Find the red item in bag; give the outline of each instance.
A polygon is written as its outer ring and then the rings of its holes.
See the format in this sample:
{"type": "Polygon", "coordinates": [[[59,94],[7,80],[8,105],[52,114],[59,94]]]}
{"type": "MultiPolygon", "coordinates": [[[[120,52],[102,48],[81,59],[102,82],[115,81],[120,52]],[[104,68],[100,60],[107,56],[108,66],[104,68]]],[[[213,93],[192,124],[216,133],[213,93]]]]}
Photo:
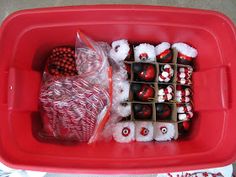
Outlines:
{"type": "Polygon", "coordinates": [[[112,84],[111,77],[111,70],[107,58],[106,43],[99,43],[95,42],[80,32],[77,35],[77,42],[75,48],[75,54],[76,56],[75,61],[78,72],[76,76],[65,77],[64,72],[59,75],[52,75],[47,68],[44,77],[44,81],[41,89],[40,98],[44,128],[44,135],[47,138],[54,138],[65,141],[82,142],[86,142],[91,143],[96,141],[101,133],[109,117],[111,105],[112,84]]]}

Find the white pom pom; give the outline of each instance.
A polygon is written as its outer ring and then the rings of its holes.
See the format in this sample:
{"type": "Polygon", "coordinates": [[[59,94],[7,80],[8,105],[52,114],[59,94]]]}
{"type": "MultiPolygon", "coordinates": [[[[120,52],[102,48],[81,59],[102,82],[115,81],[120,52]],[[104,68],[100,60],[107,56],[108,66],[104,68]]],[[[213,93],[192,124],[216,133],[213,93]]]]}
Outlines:
{"type": "Polygon", "coordinates": [[[166,42],[162,42],[162,43],[156,46],[155,49],[156,55],[159,55],[165,51],[165,50],[170,49],[170,43],[166,42]]]}
{"type": "Polygon", "coordinates": [[[135,124],[136,128],[135,126],[136,131],[135,129],[136,133],[136,141],[144,141],[144,142],[148,141],[152,141],[153,139],[153,126],[152,122],[144,121],[137,121],[135,124]]]}
{"type": "Polygon", "coordinates": [[[174,48],[179,52],[189,57],[195,58],[196,57],[198,53],[196,49],[185,43],[178,42],[180,43],[176,43],[172,45],[172,48],[174,48]]]}
{"type": "Polygon", "coordinates": [[[119,40],[112,42],[112,48],[109,53],[111,58],[118,62],[120,61],[124,61],[128,55],[130,50],[129,44],[127,40],[123,39],[121,40],[119,40]]]}
{"type": "Polygon", "coordinates": [[[122,143],[127,143],[132,141],[135,140],[135,126],[134,122],[120,122],[118,123],[117,123],[113,129],[113,137],[115,141],[122,143]]]}
{"type": "Polygon", "coordinates": [[[119,102],[123,102],[127,100],[128,100],[129,95],[130,83],[127,81],[116,81],[118,82],[113,82],[113,97],[117,97],[114,99],[117,100],[119,102]]]}
{"type": "Polygon", "coordinates": [[[135,47],[134,49],[134,53],[135,61],[141,62],[150,61],[155,61],[156,56],[155,53],[155,49],[153,45],[148,44],[144,43],[145,44],[141,44],[135,47]],[[147,59],[145,60],[140,59],[140,56],[143,54],[147,54],[147,59]]]}
{"type": "Polygon", "coordinates": [[[127,116],[131,115],[131,104],[129,103],[120,103],[122,104],[118,104],[117,108],[116,106],[116,111],[119,116],[123,117],[127,117],[127,116]]]}
{"type": "Polygon", "coordinates": [[[161,123],[157,122],[155,123],[154,124],[154,139],[157,141],[168,141],[174,138],[175,134],[176,133],[174,124],[170,123],[161,123]]]}

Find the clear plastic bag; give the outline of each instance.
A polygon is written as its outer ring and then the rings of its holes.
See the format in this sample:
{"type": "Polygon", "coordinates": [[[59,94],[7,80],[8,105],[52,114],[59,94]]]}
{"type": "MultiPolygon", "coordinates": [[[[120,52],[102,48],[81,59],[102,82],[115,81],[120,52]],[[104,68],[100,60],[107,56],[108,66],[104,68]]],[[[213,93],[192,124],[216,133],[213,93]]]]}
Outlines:
{"type": "Polygon", "coordinates": [[[91,143],[97,140],[105,125],[109,117],[111,102],[112,87],[111,82],[111,70],[107,58],[107,52],[104,47],[108,45],[108,44],[99,45],[99,43],[93,41],[82,33],[78,31],[76,42],[75,52],[77,57],[75,59],[78,75],[69,77],[56,77],[46,73],[44,76],[44,81],[41,88],[40,99],[44,128],[43,135],[47,137],[52,137],[63,141],[86,142],[91,143]]]}

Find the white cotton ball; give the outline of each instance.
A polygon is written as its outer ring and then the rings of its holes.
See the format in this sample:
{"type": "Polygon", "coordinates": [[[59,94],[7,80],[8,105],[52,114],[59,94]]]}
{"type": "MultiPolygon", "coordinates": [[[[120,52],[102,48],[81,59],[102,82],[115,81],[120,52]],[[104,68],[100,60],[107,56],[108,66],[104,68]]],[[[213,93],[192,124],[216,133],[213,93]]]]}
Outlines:
{"type": "Polygon", "coordinates": [[[128,81],[124,80],[122,81],[114,81],[113,84],[113,96],[114,100],[120,103],[120,102],[124,102],[124,101],[128,100],[130,87],[130,83],[128,81]]]}
{"type": "Polygon", "coordinates": [[[136,141],[141,141],[145,142],[148,141],[152,141],[153,139],[153,135],[154,131],[153,130],[153,126],[152,122],[148,121],[136,121],[135,124],[136,128],[135,126],[136,141]]]}
{"type": "Polygon", "coordinates": [[[165,123],[157,122],[155,123],[154,124],[154,139],[157,141],[168,141],[172,140],[175,136],[176,132],[175,127],[173,123],[165,123]]]}
{"type": "Polygon", "coordinates": [[[118,62],[123,61],[125,60],[129,53],[130,49],[128,41],[124,39],[120,40],[119,40],[112,42],[112,48],[109,53],[110,57],[114,60],[118,62]]]}
{"type": "Polygon", "coordinates": [[[155,47],[154,46],[149,44],[144,43],[142,44],[141,44],[135,47],[134,50],[134,55],[135,61],[142,62],[151,61],[155,61],[156,57],[155,51],[155,47]],[[146,59],[142,59],[140,58],[142,54],[146,54],[148,56],[146,56],[147,58],[146,59]]]}
{"type": "Polygon", "coordinates": [[[131,115],[131,104],[129,103],[120,103],[122,104],[118,104],[116,108],[115,108],[118,115],[122,117],[126,117],[130,115],[131,115]]]}
{"type": "Polygon", "coordinates": [[[115,141],[122,143],[127,143],[135,140],[135,126],[134,122],[128,121],[130,122],[118,122],[113,129],[113,137],[115,141]]]}

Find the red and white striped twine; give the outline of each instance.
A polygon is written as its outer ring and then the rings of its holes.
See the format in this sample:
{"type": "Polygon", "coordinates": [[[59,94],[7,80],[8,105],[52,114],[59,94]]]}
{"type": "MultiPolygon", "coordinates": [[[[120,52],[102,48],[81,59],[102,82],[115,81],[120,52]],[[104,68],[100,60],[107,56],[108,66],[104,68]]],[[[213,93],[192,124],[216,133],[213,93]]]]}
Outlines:
{"type": "Polygon", "coordinates": [[[44,121],[44,125],[45,129],[50,130],[49,134],[54,136],[59,139],[74,140],[81,142],[88,141],[92,135],[96,125],[97,117],[104,107],[109,104],[109,95],[107,90],[91,84],[85,80],[81,79],[77,77],[71,77],[69,78],[57,78],[57,81],[53,78],[46,80],[41,89],[40,99],[43,110],[46,114],[47,120],[44,121]]]}

